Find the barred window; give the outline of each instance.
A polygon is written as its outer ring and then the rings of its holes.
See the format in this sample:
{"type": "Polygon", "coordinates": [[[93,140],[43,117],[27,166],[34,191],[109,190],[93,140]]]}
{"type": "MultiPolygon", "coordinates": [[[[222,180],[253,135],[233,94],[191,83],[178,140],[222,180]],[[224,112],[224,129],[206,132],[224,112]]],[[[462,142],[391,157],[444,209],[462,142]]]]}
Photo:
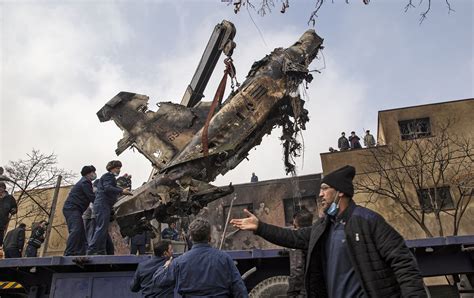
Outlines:
{"type": "Polygon", "coordinates": [[[424,212],[429,213],[433,212],[435,207],[439,210],[445,210],[454,209],[454,204],[451,196],[450,187],[448,186],[444,186],[442,187],[421,189],[417,191],[418,197],[422,208],[424,212]]]}
{"type": "Polygon", "coordinates": [[[408,140],[426,137],[431,137],[431,131],[430,118],[420,118],[418,119],[404,120],[398,122],[402,141],[403,140],[408,140]]]}

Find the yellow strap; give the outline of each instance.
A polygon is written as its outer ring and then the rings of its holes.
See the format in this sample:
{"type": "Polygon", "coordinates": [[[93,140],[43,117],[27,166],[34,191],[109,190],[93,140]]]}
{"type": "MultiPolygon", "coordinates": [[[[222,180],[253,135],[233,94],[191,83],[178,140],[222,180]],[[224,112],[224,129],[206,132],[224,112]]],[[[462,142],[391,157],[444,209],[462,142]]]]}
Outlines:
{"type": "Polygon", "coordinates": [[[21,284],[20,284],[16,282],[1,282],[0,280],[0,289],[9,289],[18,288],[22,288],[21,284]]]}

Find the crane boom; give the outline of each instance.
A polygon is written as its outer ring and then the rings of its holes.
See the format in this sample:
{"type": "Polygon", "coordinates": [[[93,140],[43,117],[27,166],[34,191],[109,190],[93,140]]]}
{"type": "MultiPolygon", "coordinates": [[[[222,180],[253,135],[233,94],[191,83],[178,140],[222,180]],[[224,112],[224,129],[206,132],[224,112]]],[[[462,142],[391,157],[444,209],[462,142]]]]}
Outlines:
{"type": "Polygon", "coordinates": [[[236,43],[232,42],[236,32],[235,26],[229,21],[223,20],[221,23],[216,25],[203,54],[196,70],[190,84],[189,84],[181,101],[181,104],[187,107],[194,107],[204,96],[204,91],[212,74],[222,52],[224,52],[227,56],[231,56],[236,43]]]}

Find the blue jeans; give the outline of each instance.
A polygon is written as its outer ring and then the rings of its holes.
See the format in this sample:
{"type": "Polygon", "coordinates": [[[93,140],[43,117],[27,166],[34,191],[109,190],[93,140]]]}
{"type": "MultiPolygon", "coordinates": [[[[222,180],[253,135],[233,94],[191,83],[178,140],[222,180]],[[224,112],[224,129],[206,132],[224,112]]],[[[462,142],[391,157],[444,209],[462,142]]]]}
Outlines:
{"type": "Polygon", "coordinates": [[[65,256],[86,255],[86,247],[87,243],[85,231],[82,218],[82,213],[78,208],[65,207],[63,210],[64,217],[65,217],[69,234],[67,241],[66,248],[64,254],[65,256]]]}
{"type": "Polygon", "coordinates": [[[106,246],[108,234],[108,229],[110,220],[111,210],[111,206],[104,200],[97,198],[94,202],[94,211],[96,215],[95,220],[96,227],[88,248],[88,254],[102,255],[106,255],[106,246]]]}
{"type": "Polygon", "coordinates": [[[87,241],[88,245],[92,240],[95,230],[95,218],[90,218],[92,219],[84,219],[84,224],[86,236],[87,241]]]}
{"type": "MultiPolygon", "coordinates": [[[[91,243],[95,230],[96,226],[95,222],[95,218],[90,218],[92,219],[86,219],[84,220],[84,224],[86,232],[86,235],[88,243],[91,243]]],[[[109,233],[107,233],[106,244],[106,251],[107,255],[114,255],[114,245],[111,237],[109,233]]]]}

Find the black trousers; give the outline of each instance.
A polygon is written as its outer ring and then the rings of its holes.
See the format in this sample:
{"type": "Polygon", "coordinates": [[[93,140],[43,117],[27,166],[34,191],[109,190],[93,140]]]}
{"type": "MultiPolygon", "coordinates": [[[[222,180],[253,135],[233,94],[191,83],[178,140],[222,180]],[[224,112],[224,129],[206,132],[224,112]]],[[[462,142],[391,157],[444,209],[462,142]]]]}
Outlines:
{"type": "Polygon", "coordinates": [[[130,253],[135,256],[138,250],[139,255],[141,255],[146,254],[146,250],[145,245],[139,245],[131,244],[130,251],[130,253]]]}
{"type": "Polygon", "coordinates": [[[26,248],[25,255],[25,257],[37,257],[38,248],[37,248],[33,246],[28,244],[26,248]]]}
{"type": "Polygon", "coordinates": [[[5,258],[21,258],[21,254],[20,250],[16,249],[8,249],[4,251],[5,258]]]}
{"type": "Polygon", "coordinates": [[[64,254],[65,256],[86,255],[86,249],[87,241],[84,227],[82,217],[82,213],[79,209],[71,208],[63,208],[63,213],[66,220],[69,235],[67,240],[66,247],[64,254]]]}
{"type": "Polygon", "coordinates": [[[3,242],[4,238],[5,234],[4,236],[5,231],[2,226],[1,228],[0,226],[0,246],[3,246],[3,242]]]}

